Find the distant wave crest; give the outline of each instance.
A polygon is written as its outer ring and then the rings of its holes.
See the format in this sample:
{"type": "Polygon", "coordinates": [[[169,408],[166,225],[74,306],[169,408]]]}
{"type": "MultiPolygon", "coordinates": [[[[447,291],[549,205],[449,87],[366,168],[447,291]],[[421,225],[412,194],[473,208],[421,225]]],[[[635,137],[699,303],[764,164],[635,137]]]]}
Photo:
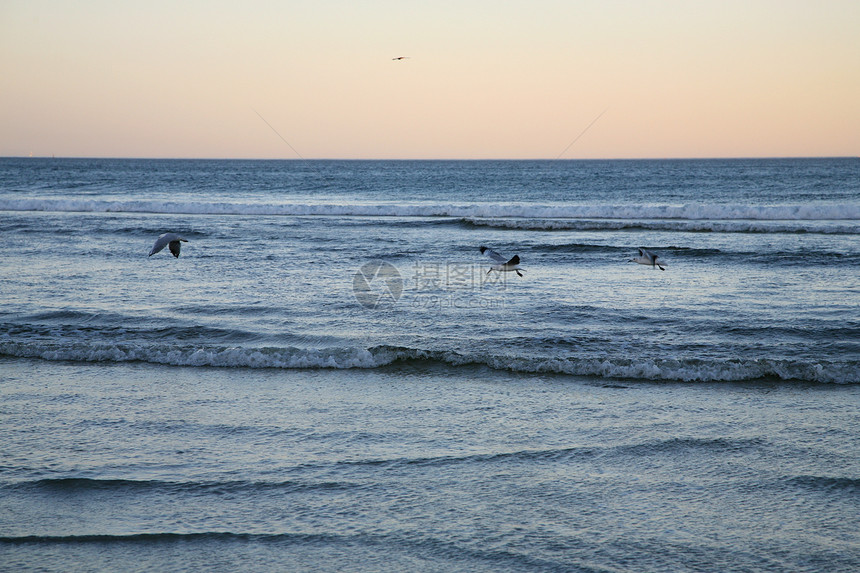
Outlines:
{"type": "MultiPolygon", "coordinates": [[[[376,216],[399,217],[453,217],[480,224],[482,219],[504,218],[553,219],[671,220],[758,221],[860,221],[860,204],[808,204],[786,205],[710,204],[669,205],[665,204],[576,205],[560,204],[503,203],[375,202],[343,203],[279,203],[133,200],[111,200],[68,198],[8,198],[0,198],[0,210],[17,211],[104,212],[187,214],[301,216],[376,216]]],[[[552,229],[552,223],[543,223],[547,229],[552,229]]]]}
{"type": "Polygon", "coordinates": [[[860,362],[851,360],[815,362],[796,360],[760,359],[707,360],[701,359],[650,359],[634,360],[626,358],[577,356],[557,357],[472,355],[448,351],[386,346],[368,348],[354,347],[307,348],[287,347],[246,348],[242,347],[194,347],[152,346],[128,344],[80,344],[64,345],[53,343],[20,343],[5,341],[0,343],[0,356],[33,358],[51,361],[114,362],[138,362],[189,367],[260,368],[301,369],[373,369],[403,363],[434,363],[455,367],[486,367],[496,370],[520,373],[556,374],[615,379],[697,382],[737,382],[767,379],[832,384],[859,384],[860,362]]]}
{"type": "Polygon", "coordinates": [[[536,231],[599,231],[632,230],[688,232],[743,233],[790,233],[843,234],[860,234],[860,224],[834,220],[711,220],[697,219],[693,220],[661,219],[638,220],[630,219],[533,219],[468,217],[461,220],[464,224],[476,227],[536,231]]]}

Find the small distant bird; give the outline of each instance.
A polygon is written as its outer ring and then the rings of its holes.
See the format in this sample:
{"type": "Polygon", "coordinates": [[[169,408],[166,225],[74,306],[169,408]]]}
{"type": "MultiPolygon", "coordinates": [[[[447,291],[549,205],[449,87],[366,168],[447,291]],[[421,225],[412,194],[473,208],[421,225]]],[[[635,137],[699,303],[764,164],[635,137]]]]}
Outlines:
{"type": "Polygon", "coordinates": [[[174,257],[178,258],[180,254],[181,242],[189,242],[176,233],[164,233],[158,237],[149,254],[151,256],[163,250],[165,246],[169,246],[170,251],[174,257]]]}
{"type": "Polygon", "coordinates": [[[493,260],[495,264],[493,264],[487,274],[494,270],[498,272],[507,272],[514,271],[518,276],[522,277],[521,269],[519,267],[520,259],[518,255],[514,255],[510,260],[506,260],[502,255],[484,246],[480,246],[480,252],[493,260]]]}
{"type": "Polygon", "coordinates": [[[400,57],[396,57],[392,58],[392,60],[397,61],[408,59],[410,58],[406,56],[398,56],[400,57]]]}
{"type": "Polygon", "coordinates": [[[631,259],[627,262],[635,262],[639,264],[652,266],[652,268],[656,267],[663,271],[666,269],[663,267],[668,265],[663,261],[658,262],[658,255],[645,249],[640,247],[638,250],[639,256],[631,259]]]}

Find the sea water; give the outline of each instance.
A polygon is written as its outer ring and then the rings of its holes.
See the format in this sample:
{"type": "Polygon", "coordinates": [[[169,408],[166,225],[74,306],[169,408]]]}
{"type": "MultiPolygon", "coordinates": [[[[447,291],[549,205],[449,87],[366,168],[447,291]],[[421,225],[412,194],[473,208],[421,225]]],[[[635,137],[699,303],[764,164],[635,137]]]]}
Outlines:
{"type": "Polygon", "coordinates": [[[860,161],[852,159],[616,161],[279,161],[35,159],[0,159],[0,396],[0,569],[31,571],[854,571],[860,566],[860,161]],[[519,258],[523,276],[492,271],[480,245],[519,258]],[[187,238],[177,259],[166,250],[147,257],[157,235],[170,230],[187,238]],[[657,253],[666,270],[629,262],[641,246],[657,253]]]}

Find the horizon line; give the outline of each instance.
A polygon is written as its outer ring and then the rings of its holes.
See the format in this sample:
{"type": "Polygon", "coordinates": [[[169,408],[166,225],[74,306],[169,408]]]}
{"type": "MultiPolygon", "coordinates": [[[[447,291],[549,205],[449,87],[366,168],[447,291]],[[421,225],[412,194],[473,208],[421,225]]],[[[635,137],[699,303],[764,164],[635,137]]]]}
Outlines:
{"type": "Polygon", "coordinates": [[[319,161],[387,161],[391,162],[402,161],[443,161],[447,162],[510,161],[562,162],[585,161],[671,161],[746,160],[827,159],[860,159],[860,155],[793,155],[713,156],[637,157],[615,157],[569,158],[536,157],[524,158],[509,157],[459,158],[448,157],[428,158],[424,157],[358,158],[319,157],[313,158],[259,157],[205,157],[183,156],[146,156],[56,155],[3,155],[0,159],[65,159],[88,160],[121,160],[232,161],[283,161],[296,162],[319,161]]]}

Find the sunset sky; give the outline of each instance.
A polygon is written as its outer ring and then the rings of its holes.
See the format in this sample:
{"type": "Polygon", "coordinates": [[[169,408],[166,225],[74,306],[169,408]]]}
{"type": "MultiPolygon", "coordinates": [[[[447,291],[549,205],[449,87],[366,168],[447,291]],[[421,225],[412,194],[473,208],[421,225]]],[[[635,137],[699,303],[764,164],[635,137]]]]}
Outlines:
{"type": "Polygon", "coordinates": [[[860,155],[860,4],[857,0],[621,1],[610,0],[302,1],[98,1],[0,0],[0,156],[255,158],[549,158],[852,156],[860,155]],[[567,146],[605,111],[573,145],[567,146]]]}

